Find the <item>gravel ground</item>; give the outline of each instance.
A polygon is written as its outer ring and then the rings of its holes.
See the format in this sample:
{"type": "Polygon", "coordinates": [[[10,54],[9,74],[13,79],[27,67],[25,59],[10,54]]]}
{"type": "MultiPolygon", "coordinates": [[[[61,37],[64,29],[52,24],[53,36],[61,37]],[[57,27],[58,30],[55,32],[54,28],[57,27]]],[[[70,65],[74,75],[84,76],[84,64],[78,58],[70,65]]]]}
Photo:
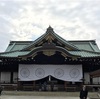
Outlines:
{"type": "MultiPolygon", "coordinates": [[[[79,99],[79,92],[41,92],[27,91],[3,91],[1,97],[0,95],[0,99],[79,99]]],[[[97,94],[97,92],[89,92],[88,97],[88,99],[98,97],[97,94]]]]}

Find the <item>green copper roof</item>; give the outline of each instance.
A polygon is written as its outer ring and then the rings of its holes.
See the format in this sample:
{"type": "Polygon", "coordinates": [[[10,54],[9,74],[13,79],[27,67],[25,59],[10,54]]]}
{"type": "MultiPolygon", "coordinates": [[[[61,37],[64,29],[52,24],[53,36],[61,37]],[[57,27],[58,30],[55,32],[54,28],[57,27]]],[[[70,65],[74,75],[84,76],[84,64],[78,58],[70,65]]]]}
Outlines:
{"type": "MultiPolygon", "coordinates": [[[[75,56],[86,57],[100,57],[100,53],[91,52],[87,51],[68,51],[68,53],[75,56]]],[[[12,51],[14,52],[10,52],[0,53],[1,58],[2,57],[16,57],[20,56],[27,55],[32,52],[30,51],[12,51]]],[[[35,50],[36,50],[36,49],[35,48],[35,50]]]]}
{"type": "Polygon", "coordinates": [[[100,52],[100,51],[95,41],[96,40],[80,40],[76,41],[68,41],[74,44],[76,46],[81,50],[91,51],[96,52],[100,52]]]}
{"type": "Polygon", "coordinates": [[[84,58],[89,57],[100,57],[100,53],[91,52],[85,51],[69,51],[70,54],[74,55],[78,55],[82,57],[86,57],[84,58]]]}
{"type": "Polygon", "coordinates": [[[10,43],[7,48],[5,52],[9,52],[14,51],[22,50],[23,48],[33,42],[31,41],[10,41],[10,43]]]}
{"type": "MultiPolygon", "coordinates": [[[[52,30],[54,29],[50,27],[48,28],[47,29],[46,33],[44,33],[44,34],[34,41],[11,41],[7,48],[5,52],[1,53],[0,54],[1,57],[17,57],[30,54],[32,53],[33,55],[34,50],[35,52],[37,48],[40,47],[40,44],[39,46],[36,47],[35,45],[39,43],[41,43],[41,41],[43,44],[42,43],[41,47],[42,45],[43,47],[44,42],[42,42],[44,40],[42,39],[46,39],[45,38],[50,36],[54,37],[53,40],[55,39],[60,42],[60,43],[66,45],[63,47],[59,45],[60,46],[58,47],[61,47],[69,54],[73,56],[76,56],[74,55],[81,57],[100,57],[100,51],[95,41],[96,40],[87,40],[71,41],[67,41],[58,35],[52,30]],[[30,50],[26,50],[29,48],[32,47],[32,49],[30,50]],[[71,51],[70,49],[71,47],[72,49],[71,51]],[[68,47],[69,49],[67,49],[68,47]]],[[[58,46],[58,45],[56,45],[56,42],[55,45],[55,46],[58,46]]]]}
{"type": "Polygon", "coordinates": [[[21,55],[26,55],[30,52],[28,51],[22,51],[24,52],[18,51],[14,51],[10,52],[0,53],[0,56],[3,57],[17,57],[21,55]]]}

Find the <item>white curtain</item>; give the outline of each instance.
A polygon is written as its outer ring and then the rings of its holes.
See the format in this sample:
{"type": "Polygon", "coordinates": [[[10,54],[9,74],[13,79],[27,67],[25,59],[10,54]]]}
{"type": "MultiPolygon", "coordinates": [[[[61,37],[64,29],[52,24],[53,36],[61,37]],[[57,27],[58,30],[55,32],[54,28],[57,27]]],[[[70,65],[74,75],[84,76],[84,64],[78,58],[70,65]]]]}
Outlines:
{"type": "Polygon", "coordinates": [[[81,82],[81,80],[83,77],[82,69],[82,65],[37,65],[33,64],[35,65],[31,64],[32,65],[28,64],[19,64],[19,69],[18,76],[20,81],[29,81],[38,80],[46,77],[50,75],[58,79],[65,81],[81,82]]]}

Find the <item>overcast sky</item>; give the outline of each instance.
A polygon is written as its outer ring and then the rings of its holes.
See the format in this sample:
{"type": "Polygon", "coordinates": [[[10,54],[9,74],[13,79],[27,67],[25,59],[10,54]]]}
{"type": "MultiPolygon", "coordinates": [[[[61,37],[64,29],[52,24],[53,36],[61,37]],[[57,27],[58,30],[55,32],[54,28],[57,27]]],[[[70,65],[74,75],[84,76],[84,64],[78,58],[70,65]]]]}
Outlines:
{"type": "Polygon", "coordinates": [[[43,34],[44,34],[49,25],[54,29],[55,33],[56,33],[62,37],[67,40],[96,40],[97,43],[100,49],[100,0],[0,0],[0,52],[5,51],[10,41],[17,41],[21,40],[22,41],[33,41],[43,34]]]}

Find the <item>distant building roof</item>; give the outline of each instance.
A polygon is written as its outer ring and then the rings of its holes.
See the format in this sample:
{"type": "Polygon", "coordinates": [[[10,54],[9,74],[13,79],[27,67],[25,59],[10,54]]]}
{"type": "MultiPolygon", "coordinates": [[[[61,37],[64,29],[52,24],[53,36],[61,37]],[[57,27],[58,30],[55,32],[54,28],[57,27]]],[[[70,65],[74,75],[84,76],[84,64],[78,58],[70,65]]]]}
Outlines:
{"type": "Polygon", "coordinates": [[[80,49],[89,51],[100,52],[100,51],[95,41],[96,40],[80,40],[76,41],[68,41],[72,43],[80,49]]]}

